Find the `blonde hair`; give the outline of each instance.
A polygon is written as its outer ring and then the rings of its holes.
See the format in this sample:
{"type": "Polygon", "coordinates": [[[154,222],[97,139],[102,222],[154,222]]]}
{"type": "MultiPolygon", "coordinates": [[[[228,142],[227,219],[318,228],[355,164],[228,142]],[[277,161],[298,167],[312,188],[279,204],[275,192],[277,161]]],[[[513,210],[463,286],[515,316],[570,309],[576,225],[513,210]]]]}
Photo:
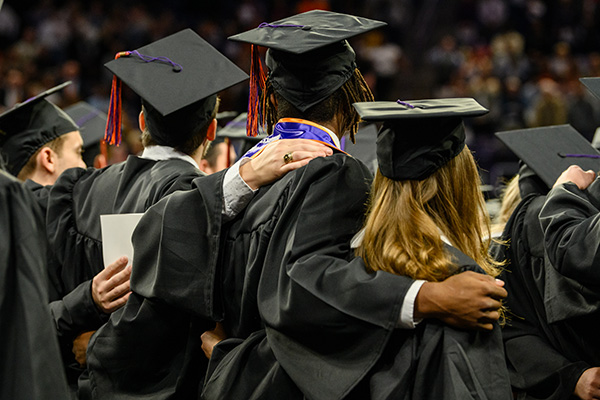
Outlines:
{"type": "Polygon", "coordinates": [[[380,270],[429,281],[441,281],[456,272],[451,255],[446,250],[440,235],[444,235],[452,245],[473,259],[488,275],[495,276],[499,274],[498,264],[488,254],[490,225],[485,203],[479,188],[480,179],[475,162],[467,146],[461,153],[429,177],[420,181],[412,180],[396,181],[385,177],[377,170],[370,197],[363,241],[355,253],[363,258],[370,271],[380,270]]]}
{"type": "Polygon", "coordinates": [[[494,218],[494,222],[492,226],[492,233],[502,233],[505,225],[508,221],[518,204],[520,203],[521,199],[518,183],[519,183],[519,175],[517,174],[507,183],[502,192],[501,198],[502,198],[501,206],[497,216],[494,218]]]}

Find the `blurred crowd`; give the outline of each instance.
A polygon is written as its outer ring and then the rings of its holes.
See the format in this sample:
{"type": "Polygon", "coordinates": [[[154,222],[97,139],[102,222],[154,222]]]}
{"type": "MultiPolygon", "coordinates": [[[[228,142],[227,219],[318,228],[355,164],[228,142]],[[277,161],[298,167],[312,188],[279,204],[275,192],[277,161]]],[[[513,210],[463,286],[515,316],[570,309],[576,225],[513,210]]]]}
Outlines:
{"type": "MultiPolygon", "coordinates": [[[[249,71],[249,46],[227,41],[228,36],[250,29],[265,21],[274,21],[296,13],[316,8],[349,13],[386,21],[388,25],[385,29],[372,32],[351,43],[357,52],[359,65],[378,100],[388,100],[436,97],[473,97],[491,111],[470,130],[469,143],[481,167],[484,182],[494,185],[503,177],[516,173],[516,160],[492,134],[498,131],[569,123],[591,141],[600,122],[600,101],[591,97],[578,81],[579,77],[600,75],[600,0],[558,0],[547,2],[536,0],[364,0],[255,0],[185,1],[93,0],[84,2],[72,0],[21,0],[6,2],[0,12],[0,111],[64,81],[71,80],[74,84],[50,99],[63,107],[83,99],[100,109],[107,110],[112,76],[103,66],[119,51],[132,50],[186,27],[192,28],[244,70],[249,71]]],[[[124,144],[112,152],[112,161],[117,162],[141,150],[137,128],[139,98],[127,88],[124,92],[124,144]]],[[[247,84],[241,84],[223,94],[221,110],[244,111],[247,103],[247,84]]]]}

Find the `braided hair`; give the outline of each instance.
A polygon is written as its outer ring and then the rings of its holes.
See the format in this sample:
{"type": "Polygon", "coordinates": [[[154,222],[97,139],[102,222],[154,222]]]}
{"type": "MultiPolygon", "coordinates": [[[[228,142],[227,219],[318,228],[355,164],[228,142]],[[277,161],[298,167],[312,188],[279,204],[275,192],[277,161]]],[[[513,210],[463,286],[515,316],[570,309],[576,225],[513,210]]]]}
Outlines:
{"type": "Polygon", "coordinates": [[[359,70],[355,69],[353,74],[342,86],[326,99],[303,112],[300,111],[275,91],[269,79],[266,82],[265,89],[262,94],[261,100],[263,113],[262,118],[262,124],[270,136],[274,126],[280,118],[302,118],[318,123],[323,123],[331,120],[336,114],[340,115],[342,131],[349,131],[351,141],[355,143],[355,135],[358,129],[358,125],[361,121],[359,115],[351,105],[356,102],[365,102],[374,100],[373,94],[367,84],[359,70]],[[274,95],[277,102],[277,107],[270,100],[271,95],[274,95]]]}

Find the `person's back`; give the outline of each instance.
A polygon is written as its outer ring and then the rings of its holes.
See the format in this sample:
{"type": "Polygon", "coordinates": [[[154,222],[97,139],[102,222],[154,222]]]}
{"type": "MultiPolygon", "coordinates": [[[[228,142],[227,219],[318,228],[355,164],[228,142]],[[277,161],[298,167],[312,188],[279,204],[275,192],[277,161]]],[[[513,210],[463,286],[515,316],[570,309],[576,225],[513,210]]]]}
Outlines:
{"type": "MultiPolygon", "coordinates": [[[[106,214],[143,213],[159,200],[176,191],[190,189],[194,179],[203,175],[198,166],[207,143],[214,138],[218,105],[217,92],[243,80],[248,76],[191,30],[184,30],[132,52],[119,53],[118,57],[106,65],[108,69],[140,95],[142,106],[139,118],[139,124],[145,149],[141,156],[131,156],[124,162],[101,169],[71,169],[64,172],[52,187],[48,195],[46,218],[49,243],[60,265],[49,272],[56,294],[51,306],[64,354],[69,357],[76,336],[83,332],[95,330],[106,322],[110,313],[125,303],[129,292],[129,268],[124,268],[111,277],[106,275],[103,264],[100,216],[106,214]],[[159,59],[147,63],[142,61],[145,52],[162,56],[167,55],[178,61],[178,69],[170,62],[159,59]],[[218,77],[199,77],[207,63],[220,73],[218,77]],[[156,90],[156,84],[163,85],[162,90],[156,90]],[[114,282],[112,287],[100,286],[114,282]]],[[[120,110],[113,105],[119,104],[120,82],[114,85],[106,140],[113,137],[118,144],[120,138],[120,110]]]]}
{"type": "Polygon", "coordinates": [[[45,398],[68,399],[68,391],[52,322],[47,306],[47,285],[45,271],[46,245],[44,235],[42,212],[38,209],[33,196],[21,183],[4,172],[0,166],[0,217],[2,233],[0,237],[0,307],[2,311],[0,315],[2,354],[0,365],[0,398],[13,399],[40,399],[45,398]]]}
{"type": "MultiPolygon", "coordinates": [[[[474,159],[465,143],[464,117],[483,115],[488,111],[472,99],[435,99],[406,102],[382,102],[355,104],[362,118],[374,122],[383,122],[378,134],[377,145],[378,168],[372,188],[364,228],[354,241],[357,255],[363,258],[369,271],[384,271],[430,282],[439,282],[459,273],[469,271],[496,277],[500,271],[487,252],[490,228],[489,218],[479,186],[480,179],[474,159]]],[[[491,333],[459,330],[435,320],[421,322],[414,331],[399,330],[394,333],[369,379],[371,398],[452,398],[461,399],[476,398],[507,399],[511,397],[499,326],[495,325],[491,333]],[[436,370],[435,379],[430,374],[431,370],[436,370]]]]}

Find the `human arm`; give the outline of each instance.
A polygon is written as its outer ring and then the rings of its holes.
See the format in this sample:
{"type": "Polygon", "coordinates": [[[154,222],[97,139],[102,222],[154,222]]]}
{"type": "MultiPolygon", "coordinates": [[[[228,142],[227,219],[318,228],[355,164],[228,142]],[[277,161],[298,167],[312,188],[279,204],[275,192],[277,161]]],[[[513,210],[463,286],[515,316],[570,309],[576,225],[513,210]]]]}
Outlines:
{"type": "Polygon", "coordinates": [[[499,310],[501,306],[501,300],[506,297],[507,293],[503,287],[504,282],[482,274],[470,271],[451,276],[442,282],[425,282],[416,297],[414,317],[418,319],[435,318],[457,328],[469,329],[493,330],[493,323],[499,319],[499,310]]]}
{"type": "Polygon", "coordinates": [[[284,139],[274,141],[266,146],[254,158],[242,158],[227,170],[223,182],[223,210],[224,220],[229,220],[242,211],[259,188],[280,178],[289,172],[306,165],[312,158],[330,156],[333,152],[331,148],[313,140],[301,139],[284,139]],[[292,152],[294,161],[287,163],[283,160],[283,156],[292,152]]]}
{"type": "Polygon", "coordinates": [[[599,256],[600,220],[599,206],[600,200],[600,184],[597,179],[583,190],[578,185],[584,187],[591,175],[583,172],[579,167],[570,167],[559,179],[559,183],[549,192],[546,201],[539,214],[539,220],[544,232],[544,246],[552,265],[563,275],[581,282],[600,284],[600,271],[596,267],[596,260],[599,256]],[[578,183],[573,183],[573,178],[578,183]],[[575,174],[575,178],[570,177],[575,174]]]}

